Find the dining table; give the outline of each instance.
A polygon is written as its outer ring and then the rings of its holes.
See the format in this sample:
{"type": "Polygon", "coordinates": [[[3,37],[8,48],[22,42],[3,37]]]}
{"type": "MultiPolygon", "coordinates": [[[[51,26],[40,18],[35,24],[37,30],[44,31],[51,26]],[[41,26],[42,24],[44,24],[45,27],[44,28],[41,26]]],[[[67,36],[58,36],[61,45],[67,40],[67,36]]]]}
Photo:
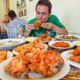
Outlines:
{"type": "MultiPolygon", "coordinates": [[[[68,74],[61,79],[62,80],[80,80],[80,68],[75,67],[70,65],[70,70],[68,74]]],[[[80,39],[80,33],[76,32],[77,33],[73,32],[69,32],[69,34],[74,35],[76,36],[76,34],[78,38],[79,37],[80,39]]],[[[80,41],[80,40],[79,39],[79,41],[80,41]]]]}
{"type": "Polygon", "coordinates": [[[72,66],[70,66],[70,70],[68,74],[66,76],[61,79],[62,80],[80,80],[80,69],[72,66]]]}
{"type": "MultiPolygon", "coordinates": [[[[80,69],[76,67],[70,65],[70,70],[67,75],[60,79],[61,80],[80,80],[80,69]]],[[[48,45],[48,50],[55,50],[49,46],[48,45]]],[[[62,51],[59,52],[62,53],[62,51]]],[[[0,80],[2,80],[1,77],[0,80]]],[[[26,80],[27,80],[27,79],[26,78],[26,80]]]]}
{"type": "MultiPolygon", "coordinates": [[[[67,75],[60,79],[61,80],[80,80],[80,68],[75,67],[71,65],[70,66],[70,70],[67,75]]],[[[49,46],[48,49],[51,50],[56,50],[54,49],[49,46]]],[[[63,51],[59,50],[60,54],[65,51],[67,50],[61,50],[63,51]]],[[[70,48],[72,49],[76,47],[75,45],[73,48],[70,48]]],[[[56,40],[55,38],[54,40],[56,40]]],[[[71,49],[69,49],[69,50],[70,50],[71,49]]]]}

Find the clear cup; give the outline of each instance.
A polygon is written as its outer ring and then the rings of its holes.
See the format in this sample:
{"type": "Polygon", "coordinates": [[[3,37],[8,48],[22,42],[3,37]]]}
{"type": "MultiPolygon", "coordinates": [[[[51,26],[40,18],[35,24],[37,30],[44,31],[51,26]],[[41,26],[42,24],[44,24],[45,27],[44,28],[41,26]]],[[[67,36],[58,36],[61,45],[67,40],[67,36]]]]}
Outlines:
{"type": "Polygon", "coordinates": [[[7,27],[7,30],[8,38],[16,38],[17,36],[17,27],[15,25],[11,25],[7,27]]]}

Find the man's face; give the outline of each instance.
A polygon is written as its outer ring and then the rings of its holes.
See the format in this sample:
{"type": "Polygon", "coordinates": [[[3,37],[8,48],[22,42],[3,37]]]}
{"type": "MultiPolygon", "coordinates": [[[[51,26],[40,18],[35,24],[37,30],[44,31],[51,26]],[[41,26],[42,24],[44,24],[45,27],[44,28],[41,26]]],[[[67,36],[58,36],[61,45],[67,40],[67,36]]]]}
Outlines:
{"type": "Polygon", "coordinates": [[[43,5],[38,5],[36,9],[36,15],[37,19],[38,19],[42,22],[40,23],[45,23],[47,20],[50,14],[48,10],[48,7],[43,5]]]}
{"type": "Polygon", "coordinates": [[[5,23],[9,21],[9,17],[8,16],[4,16],[3,22],[5,23]]]}

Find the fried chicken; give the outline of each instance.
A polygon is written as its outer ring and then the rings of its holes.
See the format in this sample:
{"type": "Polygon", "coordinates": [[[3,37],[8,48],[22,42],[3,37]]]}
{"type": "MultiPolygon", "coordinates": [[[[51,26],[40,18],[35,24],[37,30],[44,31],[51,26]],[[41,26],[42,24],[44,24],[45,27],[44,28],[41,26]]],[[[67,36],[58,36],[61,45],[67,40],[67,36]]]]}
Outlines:
{"type": "Polygon", "coordinates": [[[30,62],[32,64],[29,64],[30,71],[32,72],[36,72],[44,75],[45,76],[52,76],[54,73],[53,69],[59,65],[57,64],[63,64],[64,62],[60,56],[60,54],[58,52],[50,50],[48,51],[40,51],[42,50],[38,51],[31,57],[30,62]]]}
{"type": "Polygon", "coordinates": [[[72,55],[68,58],[70,58],[70,60],[80,63],[80,46],[77,47],[73,50],[72,55]]]}
{"type": "Polygon", "coordinates": [[[10,74],[15,77],[19,77],[21,74],[22,73],[26,71],[28,71],[28,66],[27,65],[29,61],[27,56],[21,55],[17,55],[19,56],[15,56],[5,67],[5,72],[9,73],[10,74]]]}
{"type": "Polygon", "coordinates": [[[43,41],[49,41],[53,38],[48,34],[43,34],[38,38],[41,39],[43,41]]]}

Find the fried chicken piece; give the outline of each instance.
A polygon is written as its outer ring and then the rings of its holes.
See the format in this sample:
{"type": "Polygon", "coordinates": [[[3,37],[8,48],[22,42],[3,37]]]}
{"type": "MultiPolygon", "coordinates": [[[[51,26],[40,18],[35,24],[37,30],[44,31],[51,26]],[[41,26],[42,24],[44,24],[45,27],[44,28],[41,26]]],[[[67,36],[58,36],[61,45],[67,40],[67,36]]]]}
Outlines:
{"type": "Polygon", "coordinates": [[[72,54],[69,58],[70,60],[80,63],[80,46],[76,47],[72,52],[72,54]]]}
{"type": "Polygon", "coordinates": [[[28,71],[28,66],[27,65],[29,61],[28,57],[23,55],[17,55],[19,56],[15,56],[5,67],[5,72],[10,74],[15,77],[19,77],[23,72],[28,71]]]}
{"type": "Polygon", "coordinates": [[[63,58],[61,58],[59,53],[55,51],[54,52],[50,50],[48,51],[44,51],[40,50],[40,52],[38,49],[37,53],[33,54],[33,55],[30,60],[31,65],[30,63],[29,66],[31,72],[36,72],[41,74],[45,76],[53,76],[54,74],[53,68],[57,67],[59,63],[60,64],[63,64],[64,63],[62,59],[63,58]]]}
{"type": "Polygon", "coordinates": [[[76,55],[80,55],[80,46],[79,46],[74,49],[72,54],[76,56],[76,55]]]}
{"type": "Polygon", "coordinates": [[[0,62],[4,61],[7,57],[7,52],[9,51],[5,50],[0,50],[0,62]]]}
{"type": "Polygon", "coordinates": [[[42,41],[41,39],[36,39],[33,43],[35,48],[37,48],[44,49],[45,47],[45,46],[42,41]]]}
{"type": "Polygon", "coordinates": [[[24,44],[15,48],[14,47],[14,51],[18,52],[18,53],[23,55],[27,55],[27,53],[31,52],[31,51],[33,47],[33,43],[28,43],[30,44],[24,44]]]}
{"type": "Polygon", "coordinates": [[[51,71],[47,65],[46,63],[45,65],[44,56],[45,56],[43,51],[37,51],[37,53],[33,55],[33,56],[30,60],[31,65],[30,63],[29,65],[30,71],[33,72],[39,73],[45,76],[52,76],[54,73],[52,70],[51,71]],[[40,55],[40,53],[41,53],[41,54],[40,55]],[[42,56],[42,57],[41,58],[41,56],[42,56]]]}
{"type": "Polygon", "coordinates": [[[59,65],[57,64],[63,64],[64,62],[60,55],[60,53],[54,50],[55,51],[49,50],[45,53],[45,62],[49,67],[53,69],[54,68],[57,66],[59,65]]]}
{"type": "Polygon", "coordinates": [[[35,72],[41,74],[46,77],[47,76],[48,77],[49,76],[53,76],[54,74],[55,73],[51,70],[50,69],[42,60],[40,63],[33,63],[29,64],[30,72],[35,72]]]}
{"type": "Polygon", "coordinates": [[[50,41],[52,39],[50,35],[48,34],[43,34],[38,38],[41,39],[43,41],[50,41]]]}
{"type": "Polygon", "coordinates": [[[72,56],[71,55],[70,60],[80,63],[80,55],[78,56],[72,56]]]}
{"type": "Polygon", "coordinates": [[[39,29],[39,28],[41,24],[42,23],[38,20],[39,21],[35,21],[33,24],[33,25],[35,29],[39,29]]]}

